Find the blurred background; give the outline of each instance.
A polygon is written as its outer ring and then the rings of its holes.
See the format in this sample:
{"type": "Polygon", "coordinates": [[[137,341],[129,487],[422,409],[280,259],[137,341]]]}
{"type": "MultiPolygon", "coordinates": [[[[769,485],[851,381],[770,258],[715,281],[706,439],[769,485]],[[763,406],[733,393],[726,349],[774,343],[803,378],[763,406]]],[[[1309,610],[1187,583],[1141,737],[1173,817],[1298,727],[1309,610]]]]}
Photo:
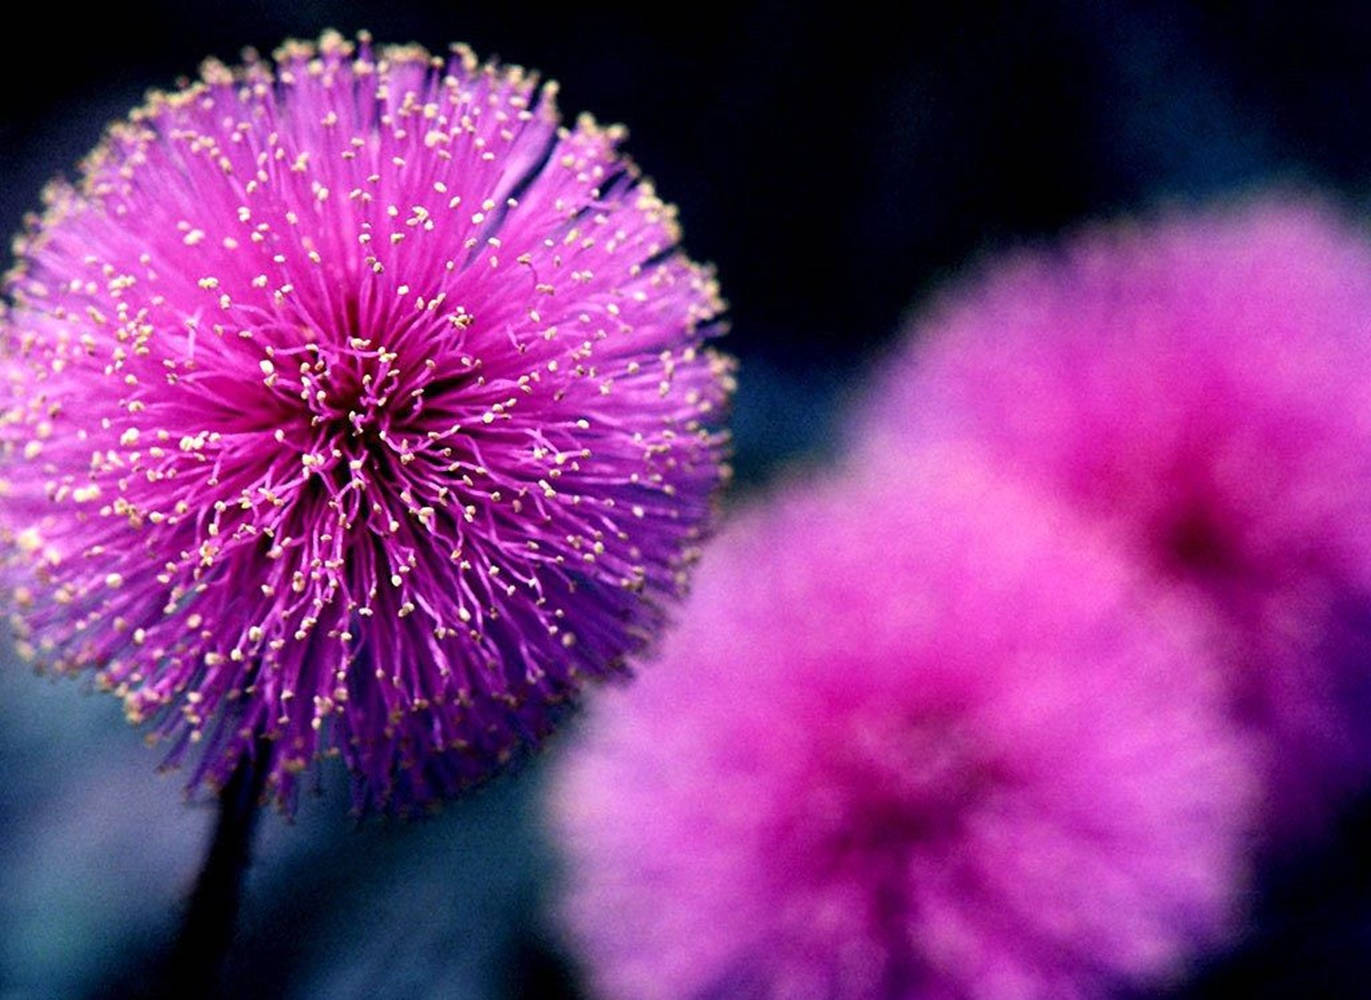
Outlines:
{"type": "MultiPolygon", "coordinates": [[[[369,28],[381,42],[470,43],[480,55],[536,67],[562,82],[561,108],[630,125],[628,150],[680,210],[691,255],[717,264],[732,313],[726,347],[743,362],[733,426],[741,491],[758,488],[788,462],[826,454],[833,414],[927,292],[987,255],[1097,218],[1271,185],[1321,188],[1360,208],[1371,191],[1371,12],[1363,4],[1069,1],[944,5],[894,21],[863,4],[797,5],[739,0],[717,15],[702,6],[501,3],[153,2],[86,6],[31,4],[0,71],[0,229],[16,231],[47,177],[70,168],[149,87],[169,87],[210,53],[231,62],[245,45],[268,51],[286,37],[369,28]]],[[[356,824],[348,819],[344,775],[326,771],[322,796],[304,802],[295,823],[265,818],[228,976],[234,996],[506,999],[583,997],[575,956],[561,945],[546,916],[557,860],[536,819],[543,764],[537,760],[427,822],[356,824]]],[[[199,865],[213,810],[183,803],[179,778],[155,773],[157,758],[123,722],[117,702],[30,674],[6,651],[0,684],[0,998],[128,996],[159,959],[199,865]]],[[[1321,847],[1273,863],[1254,892],[1254,918],[1243,941],[1208,963],[1175,997],[1365,997],[1371,969],[1371,801],[1350,811],[1321,847]]]]}

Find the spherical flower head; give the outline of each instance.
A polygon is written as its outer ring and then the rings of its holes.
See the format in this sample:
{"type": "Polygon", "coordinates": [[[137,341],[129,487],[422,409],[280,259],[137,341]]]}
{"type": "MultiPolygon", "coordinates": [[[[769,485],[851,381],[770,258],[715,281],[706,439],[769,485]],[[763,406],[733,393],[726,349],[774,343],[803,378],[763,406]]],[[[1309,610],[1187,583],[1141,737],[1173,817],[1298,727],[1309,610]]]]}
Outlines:
{"type": "Polygon", "coordinates": [[[25,647],[63,671],[87,671],[124,700],[128,717],[170,740],[173,764],[199,743],[192,783],[222,784],[244,753],[265,754],[271,789],[289,807],[299,772],[322,755],[341,754],[355,774],[357,806],[413,807],[465,786],[541,735],[584,678],[610,674],[651,635],[680,586],[726,468],[717,420],[730,383],[728,363],[703,347],[722,307],[711,273],[683,256],[673,211],[617,150],[623,129],[560,122],[550,85],[519,69],[481,65],[462,47],[443,60],[415,47],[379,48],[329,35],[234,69],[207,63],[200,81],[152,100],[110,131],[73,188],[58,182],[18,247],[2,334],[10,405],[4,422],[5,506],[0,514],[25,647]]]}
{"type": "Polygon", "coordinates": [[[641,679],[599,695],[583,738],[562,761],[550,802],[555,838],[569,850],[565,919],[596,986],[609,998],[1020,1000],[1096,997],[1172,975],[1191,949],[1223,932],[1237,889],[1252,796],[1252,761],[1215,704],[1216,690],[1184,616],[1158,612],[1117,558],[1052,506],[997,485],[984,473],[948,458],[918,474],[801,484],[738,518],[708,550],[684,620],[641,679]]]}
{"type": "Polygon", "coordinates": [[[880,461],[897,460],[912,437],[972,442],[1002,467],[1027,477],[1114,530],[1145,565],[1207,609],[1226,662],[1233,710],[1269,741],[1272,819],[1285,834],[1308,828],[1371,773],[1371,390],[1371,246],[1327,205],[1270,197],[1204,212],[1087,231],[1053,252],[1026,254],[953,293],[914,325],[909,345],[873,394],[862,445],[880,461]]]}

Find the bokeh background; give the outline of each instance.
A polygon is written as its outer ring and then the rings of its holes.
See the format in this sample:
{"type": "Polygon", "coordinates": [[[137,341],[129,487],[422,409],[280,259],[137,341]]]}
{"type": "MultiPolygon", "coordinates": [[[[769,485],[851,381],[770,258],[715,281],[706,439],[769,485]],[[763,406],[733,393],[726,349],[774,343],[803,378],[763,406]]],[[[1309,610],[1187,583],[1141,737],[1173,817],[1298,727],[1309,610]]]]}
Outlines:
{"type": "MultiPolygon", "coordinates": [[[[468,42],[481,54],[537,67],[562,82],[561,107],[630,125],[629,151],[680,208],[691,255],[717,263],[732,312],[727,346],[743,363],[734,421],[740,490],[756,489],[789,462],[824,459],[842,402],[896,336],[903,318],[933,289],[988,255],[1098,218],[1269,186],[1318,187],[1364,211],[1371,185],[1371,10],[1354,2],[1135,3],[1076,0],[909,6],[898,18],[859,3],[798,5],[741,0],[718,12],[696,5],[298,2],[160,0],[85,6],[26,4],[24,30],[11,29],[0,69],[0,230],[16,231],[47,177],[70,168],[149,87],[168,87],[210,53],[231,61],[245,45],[268,51],[285,37],[369,28],[380,41],[468,42]]],[[[544,762],[538,759],[427,822],[351,822],[342,775],[326,771],[322,796],[305,802],[295,823],[267,817],[247,884],[241,933],[226,974],[233,996],[507,999],[583,997],[577,966],[546,917],[556,880],[556,853],[537,821],[544,762]]],[[[78,683],[37,678],[5,651],[0,668],[0,999],[136,995],[174,930],[214,816],[210,806],[184,803],[178,776],[155,774],[157,759],[123,723],[116,701],[88,695],[78,683]]],[[[1175,997],[1364,997],[1371,977],[1371,798],[1312,849],[1273,861],[1253,894],[1254,920],[1230,953],[1214,956],[1175,997]]]]}

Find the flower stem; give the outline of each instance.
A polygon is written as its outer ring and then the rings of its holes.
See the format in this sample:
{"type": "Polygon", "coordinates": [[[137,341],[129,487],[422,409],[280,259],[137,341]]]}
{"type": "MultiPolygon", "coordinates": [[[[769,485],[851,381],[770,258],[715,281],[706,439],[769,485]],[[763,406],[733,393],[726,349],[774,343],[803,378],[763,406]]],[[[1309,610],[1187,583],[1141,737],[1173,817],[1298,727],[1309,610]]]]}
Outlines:
{"type": "Polygon", "coordinates": [[[254,752],[245,752],[219,796],[219,810],[212,841],[186,909],[181,928],[170,954],[164,981],[166,996],[221,996],[221,978],[234,935],[240,904],[243,875],[250,860],[252,843],[257,824],[260,800],[269,768],[268,756],[259,745],[254,752]]]}

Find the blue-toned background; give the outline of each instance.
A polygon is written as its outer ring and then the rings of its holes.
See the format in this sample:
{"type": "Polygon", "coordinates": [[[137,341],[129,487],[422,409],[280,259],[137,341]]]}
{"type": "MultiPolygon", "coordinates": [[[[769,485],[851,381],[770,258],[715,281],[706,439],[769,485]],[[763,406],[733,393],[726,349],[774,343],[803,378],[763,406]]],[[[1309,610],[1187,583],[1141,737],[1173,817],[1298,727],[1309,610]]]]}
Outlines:
{"type": "MultiPolygon", "coordinates": [[[[268,50],[286,36],[369,27],[380,41],[469,42],[481,54],[537,67],[562,81],[562,107],[631,125],[629,150],[680,209],[691,254],[717,263],[733,315],[727,346],[744,362],[734,422],[741,487],[755,488],[789,459],[825,451],[835,409],[894,336],[907,309],[968,261],[1094,217],[1269,183],[1320,185],[1362,204],[1371,185],[1371,15],[1358,3],[1101,3],[1094,0],[958,5],[893,21],[858,4],[736,3],[719,16],[700,6],[494,3],[160,2],[27,6],[28,29],[9,28],[0,85],[0,229],[14,231],[48,175],[68,169],[149,86],[166,87],[210,53],[231,61],[245,44],[268,50]]],[[[228,975],[233,994],[245,996],[511,999],[578,997],[575,957],[562,950],[543,914],[555,877],[555,856],[537,823],[538,762],[424,823],[351,823],[340,774],[327,772],[323,797],[305,803],[295,824],[265,820],[228,975]]],[[[0,675],[0,998],[135,996],[174,929],[214,814],[183,803],[177,776],[162,776],[113,700],[86,695],[77,683],[36,678],[6,655],[0,675]]],[[[1363,997],[1371,986],[1371,806],[1351,813],[1323,850],[1285,860],[1266,874],[1249,937],[1186,988],[1184,997],[1363,997]]]]}

